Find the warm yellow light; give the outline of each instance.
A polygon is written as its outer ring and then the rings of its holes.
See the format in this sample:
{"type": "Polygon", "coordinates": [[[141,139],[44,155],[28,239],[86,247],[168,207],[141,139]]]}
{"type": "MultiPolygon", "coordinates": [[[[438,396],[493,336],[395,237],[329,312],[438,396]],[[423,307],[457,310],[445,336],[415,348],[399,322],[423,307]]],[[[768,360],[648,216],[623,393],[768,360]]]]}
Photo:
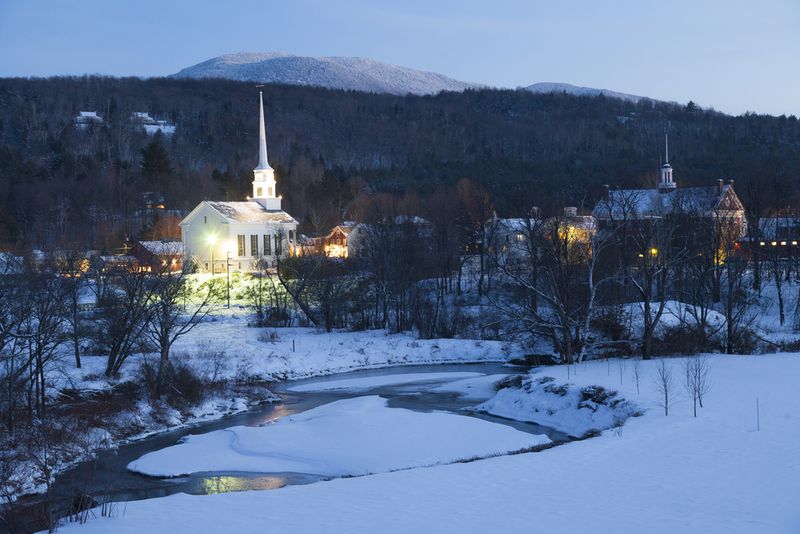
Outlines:
{"type": "Polygon", "coordinates": [[[213,245],[216,243],[217,239],[217,238],[216,234],[211,233],[206,236],[206,240],[209,245],[213,245]]]}
{"type": "Polygon", "coordinates": [[[787,242],[786,244],[786,241],[782,241],[781,244],[781,246],[786,246],[787,242]]]}
{"type": "Polygon", "coordinates": [[[760,244],[760,246],[765,246],[765,242],[763,241],[761,241],[760,244]]]}
{"type": "Polygon", "coordinates": [[[795,246],[797,246],[798,242],[796,241],[792,241],[792,245],[795,246]]]}
{"type": "Polygon", "coordinates": [[[650,255],[653,256],[657,256],[658,254],[658,249],[656,248],[651,248],[650,251],[650,255]]]}
{"type": "Polygon", "coordinates": [[[776,241],[772,241],[771,244],[773,246],[777,246],[777,242],[776,241]]]}
{"type": "Polygon", "coordinates": [[[640,254],[642,253],[638,254],[639,258],[644,258],[644,254],[640,254]]]}

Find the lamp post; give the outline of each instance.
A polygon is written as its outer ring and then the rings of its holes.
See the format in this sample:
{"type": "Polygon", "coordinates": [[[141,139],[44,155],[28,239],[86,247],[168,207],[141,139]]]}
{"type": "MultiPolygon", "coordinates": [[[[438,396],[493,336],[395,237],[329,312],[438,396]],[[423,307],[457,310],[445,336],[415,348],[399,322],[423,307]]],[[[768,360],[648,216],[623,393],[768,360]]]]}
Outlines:
{"type": "Polygon", "coordinates": [[[214,246],[216,242],[216,238],[217,238],[216,234],[210,233],[206,238],[210,248],[211,262],[211,270],[212,278],[215,272],[214,265],[214,246]]]}
{"type": "Polygon", "coordinates": [[[226,245],[226,262],[227,284],[227,308],[230,309],[230,263],[233,246],[233,242],[228,241],[226,245]]]}

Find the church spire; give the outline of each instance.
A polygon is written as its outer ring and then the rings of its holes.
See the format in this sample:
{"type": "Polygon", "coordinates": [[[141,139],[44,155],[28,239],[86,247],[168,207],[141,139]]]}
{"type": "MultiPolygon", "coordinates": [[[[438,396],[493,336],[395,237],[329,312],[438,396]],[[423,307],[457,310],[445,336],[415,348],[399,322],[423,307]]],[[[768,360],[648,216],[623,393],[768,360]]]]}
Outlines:
{"type": "Polygon", "coordinates": [[[676,188],[677,184],[673,181],[672,168],[669,162],[669,157],[668,134],[665,134],[665,160],[661,167],[660,174],[660,179],[658,185],[659,192],[668,192],[676,188]]]}
{"type": "Polygon", "coordinates": [[[259,144],[259,162],[257,167],[253,170],[254,178],[252,183],[253,189],[252,200],[259,203],[266,210],[281,210],[281,197],[277,195],[276,182],[274,172],[267,159],[266,136],[263,102],[263,97],[260,91],[259,95],[260,105],[259,144]]]}
{"type": "Polygon", "coordinates": [[[272,170],[268,162],[267,154],[266,135],[263,101],[263,97],[262,92],[259,92],[260,108],[259,139],[259,163],[255,170],[272,170]]]}

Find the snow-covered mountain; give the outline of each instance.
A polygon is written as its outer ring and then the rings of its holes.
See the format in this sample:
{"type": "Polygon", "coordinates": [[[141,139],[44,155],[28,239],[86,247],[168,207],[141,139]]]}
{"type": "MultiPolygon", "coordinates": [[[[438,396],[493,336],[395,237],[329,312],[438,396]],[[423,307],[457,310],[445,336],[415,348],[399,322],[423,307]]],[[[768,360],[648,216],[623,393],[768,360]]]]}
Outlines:
{"type": "Polygon", "coordinates": [[[223,78],[242,81],[318,86],[330,88],[380,93],[403,94],[433,94],[443,91],[461,91],[478,85],[453,79],[440,74],[387,64],[369,58],[353,57],[307,57],[278,52],[268,53],[238,53],[219,56],[181,70],[172,76],[178,78],[223,78]]]}
{"type": "Polygon", "coordinates": [[[541,82],[525,87],[525,90],[535,93],[558,93],[563,92],[578,96],[595,96],[602,95],[612,98],[616,98],[635,103],[646,97],[628,94],[609,90],[578,86],[565,83],[541,82]]]}

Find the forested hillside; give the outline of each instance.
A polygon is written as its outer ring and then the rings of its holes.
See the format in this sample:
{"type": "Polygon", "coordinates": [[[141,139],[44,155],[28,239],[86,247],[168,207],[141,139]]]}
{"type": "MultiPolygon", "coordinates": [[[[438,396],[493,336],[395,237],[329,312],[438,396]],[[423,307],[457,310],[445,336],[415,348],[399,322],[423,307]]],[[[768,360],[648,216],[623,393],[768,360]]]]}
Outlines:
{"type": "MultiPolygon", "coordinates": [[[[567,204],[590,206],[603,185],[655,184],[665,131],[670,134],[670,158],[679,185],[708,184],[721,177],[736,180],[736,189],[746,204],[764,209],[795,207],[800,200],[800,124],[795,117],[747,116],[734,117],[697,108],[643,100],[636,103],[602,97],[584,97],[505,90],[483,90],[425,96],[392,96],[294,86],[264,86],[270,161],[276,170],[285,208],[303,223],[306,231],[322,230],[341,219],[362,217],[378,201],[399,211],[424,211],[432,198],[447,198],[457,182],[466,178],[485,187],[499,214],[522,214],[535,204],[546,212],[567,204]]],[[[160,192],[168,208],[189,209],[202,198],[240,199],[247,194],[257,154],[257,89],[253,84],[233,81],[82,77],[81,78],[0,79],[0,240],[7,245],[46,247],[68,240],[99,248],[112,248],[124,236],[142,231],[130,221],[143,205],[142,192],[160,192]],[[175,135],[151,137],[130,124],[130,114],[136,110],[176,123],[175,135]],[[98,111],[105,123],[79,131],[72,122],[80,110],[98,111]]]]}

